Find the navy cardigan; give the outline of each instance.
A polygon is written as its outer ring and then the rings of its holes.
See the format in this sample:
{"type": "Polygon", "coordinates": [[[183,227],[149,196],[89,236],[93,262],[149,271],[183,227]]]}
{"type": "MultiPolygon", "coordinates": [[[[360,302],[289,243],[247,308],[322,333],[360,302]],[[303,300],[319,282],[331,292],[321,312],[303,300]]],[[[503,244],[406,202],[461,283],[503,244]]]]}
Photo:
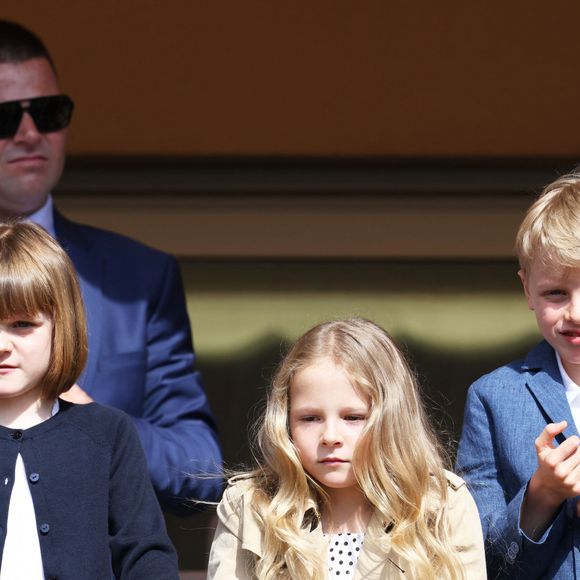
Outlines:
{"type": "Polygon", "coordinates": [[[26,430],[16,430],[0,426],[0,557],[3,552],[6,535],[8,508],[13,484],[17,453],[22,455],[35,510],[45,576],[49,580],[107,580],[111,579],[168,580],[178,579],[177,557],[166,532],[164,520],[147,471],[146,460],[135,429],[127,415],[120,411],[96,404],[76,405],[60,400],[60,412],[44,422],[26,430]]]}

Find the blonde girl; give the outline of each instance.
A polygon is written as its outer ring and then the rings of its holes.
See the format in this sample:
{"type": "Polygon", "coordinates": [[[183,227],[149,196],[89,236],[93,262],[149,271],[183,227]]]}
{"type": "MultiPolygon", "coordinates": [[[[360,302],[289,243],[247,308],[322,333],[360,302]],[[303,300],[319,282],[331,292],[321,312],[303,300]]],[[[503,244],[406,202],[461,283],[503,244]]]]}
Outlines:
{"type": "Polygon", "coordinates": [[[445,470],[441,451],[421,405],[417,384],[404,358],[387,332],[368,320],[356,319],[319,324],[301,337],[287,354],[275,375],[257,438],[261,462],[255,470],[232,479],[218,508],[219,521],[210,553],[209,579],[296,579],[359,578],[482,579],[486,577],[482,535],[476,506],[461,478],[445,470]]]}

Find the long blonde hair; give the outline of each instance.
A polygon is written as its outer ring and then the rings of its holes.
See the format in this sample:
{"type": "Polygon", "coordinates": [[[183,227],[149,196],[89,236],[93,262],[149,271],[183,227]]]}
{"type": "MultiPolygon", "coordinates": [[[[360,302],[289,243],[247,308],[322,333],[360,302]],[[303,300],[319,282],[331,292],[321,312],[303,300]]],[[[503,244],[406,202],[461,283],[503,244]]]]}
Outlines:
{"type": "Polygon", "coordinates": [[[261,580],[288,578],[325,579],[325,554],[319,554],[301,531],[319,524],[321,507],[326,500],[324,492],[313,478],[306,473],[291,439],[288,422],[290,386],[295,375],[318,359],[328,357],[344,369],[359,392],[370,400],[370,412],[355,451],[353,467],[359,485],[369,502],[389,525],[392,549],[407,562],[408,577],[464,579],[462,567],[449,538],[447,510],[447,483],[442,452],[425,415],[414,376],[392,339],[382,328],[364,318],[323,323],[310,330],[297,341],[282,361],[272,381],[265,412],[257,434],[260,467],[251,473],[254,489],[252,507],[264,530],[262,558],[256,562],[256,575],[261,580]]]}

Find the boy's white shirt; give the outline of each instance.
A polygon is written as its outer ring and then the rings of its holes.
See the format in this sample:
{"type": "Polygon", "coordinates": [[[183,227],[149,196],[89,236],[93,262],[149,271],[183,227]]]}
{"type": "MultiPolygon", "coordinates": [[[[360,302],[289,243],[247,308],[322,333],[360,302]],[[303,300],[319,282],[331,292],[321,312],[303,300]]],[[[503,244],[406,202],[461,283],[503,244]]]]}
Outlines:
{"type": "Polygon", "coordinates": [[[556,352],[557,361],[562,378],[562,380],[566,390],[566,395],[577,430],[580,430],[580,386],[573,381],[566,372],[563,366],[560,355],[556,352]]]}
{"type": "MultiPolygon", "coordinates": [[[[34,508],[22,457],[19,453],[16,460],[14,484],[11,495],[8,513],[6,539],[2,556],[2,562],[0,570],[0,580],[44,580],[44,573],[34,508]]],[[[51,412],[52,417],[59,411],[59,403],[57,398],[51,412]]],[[[0,485],[9,483],[6,478],[0,485]]]]}

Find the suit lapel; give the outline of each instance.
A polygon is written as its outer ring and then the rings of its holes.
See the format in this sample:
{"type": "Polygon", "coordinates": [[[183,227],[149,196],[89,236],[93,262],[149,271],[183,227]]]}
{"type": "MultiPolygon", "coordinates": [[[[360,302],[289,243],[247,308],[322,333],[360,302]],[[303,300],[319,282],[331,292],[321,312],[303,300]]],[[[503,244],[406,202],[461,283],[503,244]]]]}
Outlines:
{"type": "Polygon", "coordinates": [[[565,420],[569,423],[564,435],[566,438],[572,435],[578,435],[578,431],[571,413],[570,407],[566,397],[566,391],[562,381],[561,376],[554,352],[548,344],[544,342],[530,352],[524,363],[523,368],[528,371],[527,387],[538,405],[547,423],[565,420]]]}
{"type": "Polygon", "coordinates": [[[83,297],[87,319],[89,350],[89,355],[86,367],[78,381],[79,385],[91,394],[100,353],[102,322],[103,295],[102,295],[104,264],[102,260],[92,251],[93,245],[83,228],[63,217],[59,212],[55,210],[54,220],[57,239],[68,253],[76,269],[83,297]]]}

